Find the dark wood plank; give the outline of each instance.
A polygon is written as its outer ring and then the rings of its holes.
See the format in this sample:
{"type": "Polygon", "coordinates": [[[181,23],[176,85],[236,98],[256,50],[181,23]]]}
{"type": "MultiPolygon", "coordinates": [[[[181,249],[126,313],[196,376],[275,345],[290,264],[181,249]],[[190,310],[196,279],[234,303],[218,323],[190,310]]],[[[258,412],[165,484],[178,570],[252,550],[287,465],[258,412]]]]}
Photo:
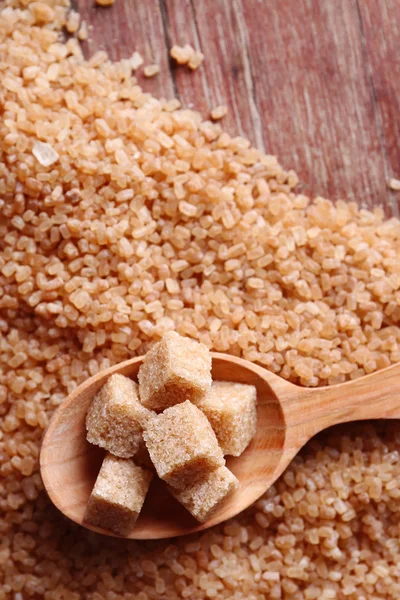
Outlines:
{"type": "MultiPolygon", "coordinates": [[[[381,142],[385,152],[387,178],[393,177],[400,178],[400,48],[399,44],[400,36],[400,5],[398,0],[370,0],[366,2],[362,0],[358,0],[359,9],[362,26],[362,34],[365,46],[365,58],[370,74],[370,83],[373,93],[378,113],[381,142]]],[[[400,216],[400,192],[390,192],[391,200],[395,215],[400,216]]]]}
{"type": "Polygon", "coordinates": [[[389,192],[387,182],[389,176],[400,176],[398,100],[400,89],[398,44],[400,23],[398,0],[283,0],[142,0],[118,0],[110,9],[94,7],[92,0],[78,0],[79,10],[94,27],[84,49],[87,55],[100,48],[106,49],[113,59],[129,56],[136,49],[142,53],[147,63],[156,62],[161,65],[161,74],[152,80],[138,79],[145,89],[160,97],[179,96],[184,105],[199,109],[207,118],[212,107],[226,103],[231,111],[222,124],[231,134],[245,134],[255,144],[278,156],[284,166],[297,170],[307,194],[354,200],[365,206],[383,204],[388,214],[399,214],[399,193],[389,192]],[[174,43],[182,45],[188,42],[205,53],[206,59],[201,68],[194,72],[170,64],[168,53],[174,43]]]}
{"type": "Polygon", "coordinates": [[[206,58],[201,68],[191,75],[185,67],[180,67],[175,70],[176,86],[183,103],[192,105],[208,117],[211,108],[221,104],[229,106],[229,112],[223,122],[226,129],[231,133],[237,135],[244,135],[260,148],[264,148],[263,129],[260,115],[254,100],[252,89],[253,84],[249,59],[249,48],[248,31],[244,24],[243,8],[240,2],[223,0],[204,1],[188,0],[165,0],[167,17],[168,37],[171,46],[175,43],[182,45],[188,43],[204,52],[206,58]]]}
{"type": "Polygon", "coordinates": [[[245,0],[244,5],[247,28],[251,28],[252,38],[250,53],[255,81],[256,98],[266,123],[267,150],[276,153],[284,164],[292,164],[304,183],[307,193],[323,193],[335,198],[343,197],[370,206],[378,201],[385,202],[387,195],[385,176],[385,155],[381,143],[374,99],[364,59],[357,3],[347,0],[326,1],[312,0],[271,0],[263,5],[263,19],[255,18],[260,5],[256,0],[245,0]]]}
{"type": "Polygon", "coordinates": [[[112,7],[102,7],[95,5],[94,0],[74,0],[82,17],[89,25],[89,39],[83,43],[83,50],[87,57],[99,50],[105,50],[113,60],[130,57],[135,50],[139,51],[145,60],[145,64],[155,63],[160,65],[160,74],[150,79],[141,78],[146,90],[158,97],[170,99],[176,96],[169,66],[168,54],[166,46],[163,19],[158,0],[117,0],[112,7]]]}

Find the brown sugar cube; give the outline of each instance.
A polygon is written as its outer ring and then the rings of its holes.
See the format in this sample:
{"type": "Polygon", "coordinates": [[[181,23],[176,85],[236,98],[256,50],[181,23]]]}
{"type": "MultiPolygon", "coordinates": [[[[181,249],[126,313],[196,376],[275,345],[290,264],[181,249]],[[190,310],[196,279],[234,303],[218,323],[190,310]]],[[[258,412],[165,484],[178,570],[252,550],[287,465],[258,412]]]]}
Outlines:
{"type": "Polygon", "coordinates": [[[225,461],[223,455],[211,426],[204,414],[195,406],[188,401],[167,409],[163,413],[148,420],[143,436],[152,461],[159,477],[175,488],[182,489],[189,483],[224,465],[225,461]]]}
{"type": "Polygon", "coordinates": [[[84,517],[84,521],[98,527],[109,530],[121,536],[127,536],[132,530],[143,505],[153,474],[138,466],[130,459],[123,459],[107,454],[103,462],[88,502],[84,517]]]}
{"type": "Polygon", "coordinates": [[[235,476],[225,467],[220,467],[192,485],[181,491],[170,488],[172,494],[198,521],[203,522],[207,521],[220,506],[225,498],[239,486],[239,482],[235,476]]]}
{"type": "Polygon", "coordinates": [[[208,419],[216,435],[224,455],[240,456],[255,435],[257,418],[256,407],[256,388],[251,385],[229,382],[215,381],[212,385],[210,391],[202,398],[195,403],[200,408],[208,419]]]}
{"type": "Polygon", "coordinates": [[[161,411],[169,407],[188,400],[194,401],[202,397],[211,388],[211,355],[206,346],[193,340],[181,336],[175,332],[168,332],[146,355],[138,373],[140,399],[144,406],[155,411],[161,411]]]}
{"type": "Polygon", "coordinates": [[[137,384],[127,377],[119,374],[114,374],[108,379],[94,399],[87,413],[86,421],[87,435],[87,440],[91,443],[104,448],[113,454],[122,458],[128,458],[133,456],[137,450],[142,436],[143,423],[151,413],[140,404],[137,384]]]}

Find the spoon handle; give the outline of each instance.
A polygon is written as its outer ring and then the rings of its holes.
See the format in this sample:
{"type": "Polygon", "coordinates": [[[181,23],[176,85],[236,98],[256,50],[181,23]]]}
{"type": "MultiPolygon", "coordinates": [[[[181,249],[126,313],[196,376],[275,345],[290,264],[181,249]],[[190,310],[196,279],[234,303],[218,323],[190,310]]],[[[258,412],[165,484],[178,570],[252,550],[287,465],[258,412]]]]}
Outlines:
{"type": "Polygon", "coordinates": [[[400,418],[400,362],[387,368],[346,383],[322,388],[300,388],[294,385],[287,389],[288,393],[285,397],[281,396],[281,403],[288,431],[297,437],[299,442],[304,443],[319,431],[336,424],[359,420],[395,418],[400,418]]]}

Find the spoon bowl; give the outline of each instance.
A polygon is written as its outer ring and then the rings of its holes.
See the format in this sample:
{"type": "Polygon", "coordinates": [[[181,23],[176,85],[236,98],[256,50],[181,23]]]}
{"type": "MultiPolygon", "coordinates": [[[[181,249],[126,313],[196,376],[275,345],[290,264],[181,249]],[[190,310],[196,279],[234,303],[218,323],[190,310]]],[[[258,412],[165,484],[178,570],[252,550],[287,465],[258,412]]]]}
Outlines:
{"type": "MultiPolygon", "coordinates": [[[[129,537],[133,539],[154,539],[174,537],[206,529],[236,515],[258,499],[276,480],[304,444],[317,432],[336,423],[360,419],[400,416],[400,364],[352,382],[326,388],[301,388],[286,381],[264,369],[245,360],[224,354],[212,353],[212,379],[256,385],[257,390],[257,431],[251,443],[239,458],[228,457],[227,465],[240,481],[239,487],[206,523],[200,524],[169,494],[163,482],[155,478],[152,483],[141,514],[129,537]],[[376,393],[379,382],[381,394],[376,393]]],[[[119,373],[135,379],[143,358],[139,357],[116,365],[90,378],[78,387],[55,412],[43,437],[40,458],[41,475],[49,497],[58,509],[71,520],[91,530],[107,535],[114,535],[107,531],[90,525],[83,521],[84,512],[104,455],[103,450],[86,442],[86,413],[94,397],[111,374],[119,373]]]]}

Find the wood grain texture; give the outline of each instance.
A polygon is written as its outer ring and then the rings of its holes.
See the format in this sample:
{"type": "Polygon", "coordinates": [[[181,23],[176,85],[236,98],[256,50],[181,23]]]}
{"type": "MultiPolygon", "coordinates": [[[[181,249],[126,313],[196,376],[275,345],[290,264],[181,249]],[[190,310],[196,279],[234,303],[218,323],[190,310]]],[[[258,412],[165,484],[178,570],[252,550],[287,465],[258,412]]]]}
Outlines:
{"type": "MultiPolygon", "coordinates": [[[[356,420],[400,417],[400,363],[352,382],[325,388],[301,388],[260,367],[240,358],[212,352],[212,374],[214,380],[231,381],[255,385],[257,389],[257,431],[252,441],[239,458],[228,457],[227,465],[239,480],[240,486],[206,523],[199,524],[172,498],[160,480],[152,484],[142,512],[134,529],[129,537],[133,539],[153,539],[173,537],[203,530],[236,515],[257,500],[280,476],[297,453],[313,435],[335,424],[356,420]]],[[[84,511],[104,455],[86,441],[85,419],[88,408],[95,395],[110,375],[117,372],[135,379],[142,359],[134,358],[107,369],[87,380],[70,395],[53,415],[43,439],[40,457],[41,476],[50,498],[57,508],[73,521],[94,531],[111,535],[106,531],[86,524],[83,520],[84,511]]]]}
{"type": "MultiPolygon", "coordinates": [[[[370,78],[370,86],[375,102],[377,123],[388,176],[400,177],[400,50],[398,41],[400,37],[400,6],[398,0],[370,0],[366,2],[362,0],[358,0],[358,5],[364,45],[364,53],[366,65],[370,78]]],[[[391,199],[395,214],[400,215],[400,198],[399,193],[391,192],[391,199]]]]}
{"type": "Polygon", "coordinates": [[[286,168],[294,168],[300,176],[303,190],[308,194],[355,200],[362,206],[383,205],[387,214],[400,215],[400,194],[389,190],[386,183],[390,177],[400,177],[400,131],[399,108],[400,86],[400,54],[398,42],[400,31],[400,12],[397,0],[245,0],[119,0],[110,8],[95,7],[93,0],[76,0],[80,13],[93,27],[83,49],[87,55],[104,48],[113,59],[130,56],[135,48],[141,52],[147,63],[158,62],[161,67],[161,75],[148,81],[138,72],[138,78],[144,88],[159,97],[179,97],[184,105],[198,109],[208,118],[210,109],[219,104],[228,104],[229,114],[222,123],[231,134],[245,135],[257,146],[277,155],[286,168]],[[169,49],[175,43],[189,43],[206,54],[206,59],[201,68],[194,72],[173,65],[169,58],[169,49]]]}

